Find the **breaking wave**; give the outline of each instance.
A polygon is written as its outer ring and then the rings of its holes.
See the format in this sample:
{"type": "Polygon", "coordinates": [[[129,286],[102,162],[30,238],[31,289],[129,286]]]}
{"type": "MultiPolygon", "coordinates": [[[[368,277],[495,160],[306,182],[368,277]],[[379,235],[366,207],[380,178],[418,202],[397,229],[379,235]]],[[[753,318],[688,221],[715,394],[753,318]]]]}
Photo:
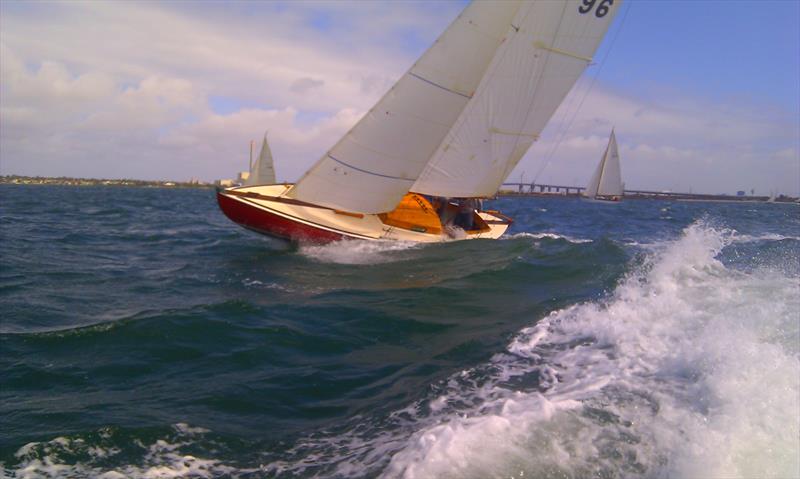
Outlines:
{"type": "Polygon", "coordinates": [[[396,453],[384,473],[385,477],[589,477],[797,477],[800,473],[800,370],[798,343],[799,278],[779,275],[748,275],[726,268],[717,256],[730,241],[730,234],[699,223],[687,228],[679,240],[668,245],[622,282],[606,302],[581,304],[554,312],[534,326],[523,330],[491,363],[452,378],[445,393],[427,403],[433,417],[396,453]],[[465,380],[471,376],[487,377],[483,382],[465,380]]]}
{"type": "Polygon", "coordinates": [[[522,233],[511,234],[500,239],[528,238],[537,239],[541,239],[564,240],[571,243],[578,244],[594,242],[590,239],[580,238],[574,238],[566,235],[562,235],[554,233],[538,233],[520,232],[522,233]]]}
{"type": "Polygon", "coordinates": [[[344,240],[322,245],[308,245],[300,246],[299,253],[318,262],[360,265],[384,263],[406,260],[407,257],[397,253],[421,247],[419,243],[396,241],[344,240]]]}

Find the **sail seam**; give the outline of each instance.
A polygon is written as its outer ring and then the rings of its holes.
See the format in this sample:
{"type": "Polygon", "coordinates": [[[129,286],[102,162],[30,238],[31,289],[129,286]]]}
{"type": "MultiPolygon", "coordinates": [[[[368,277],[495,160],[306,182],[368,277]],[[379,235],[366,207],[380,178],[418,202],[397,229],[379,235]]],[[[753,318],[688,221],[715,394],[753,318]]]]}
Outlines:
{"type": "Polygon", "coordinates": [[[360,172],[380,177],[399,180],[414,182],[416,180],[402,177],[387,175],[382,174],[373,172],[350,165],[336,158],[329,154],[327,156],[331,159],[347,167],[360,172]]]}
{"type": "Polygon", "coordinates": [[[512,136],[524,136],[532,138],[535,140],[539,140],[539,135],[534,133],[518,132],[504,130],[492,127],[489,131],[496,134],[512,136]]]}
{"type": "Polygon", "coordinates": [[[468,99],[472,99],[472,96],[446,87],[418,75],[412,72],[409,72],[409,75],[421,80],[432,85],[444,90],[458,95],[468,99]]]}
{"type": "Polygon", "coordinates": [[[533,44],[534,48],[537,48],[560,54],[569,57],[574,58],[588,62],[592,62],[592,58],[584,56],[571,52],[561,49],[550,46],[541,41],[535,41],[533,44]]]}

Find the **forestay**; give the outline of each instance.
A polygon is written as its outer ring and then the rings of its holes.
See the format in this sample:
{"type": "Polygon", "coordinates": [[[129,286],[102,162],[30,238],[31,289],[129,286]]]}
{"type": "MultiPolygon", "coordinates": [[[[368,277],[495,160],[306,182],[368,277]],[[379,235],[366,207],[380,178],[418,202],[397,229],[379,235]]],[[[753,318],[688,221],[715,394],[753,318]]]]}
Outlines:
{"type": "Polygon", "coordinates": [[[588,185],[585,192],[586,196],[593,198],[597,196],[617,196],[621,197],[623,194],[623,188],[619,155],[614,131],[612,130],[608,145],[603,156],[588,185]]]}
{"type": "Polygon", "coordinates": [[[252,168],[249,176],[245,183],[246,186],[257,185],[276,184],[276,179],[273,158],[268,142],[266,133],[265,133],[259,156],[252,168]]]}
{"type": "Polygon", "coordinates": [[[536,1],[523,4],[514,19],[505,42],[500,46],[475,94],[410,191],[445,197],[493,197],[503,181],[538,137],[557,108],[592,59],[622,0],[563,1],[536,1]]]}
{"type": "Polygon", "coordinates": [[[520,1],[503,2],[475,2],[469,5],[426,52],[360,121],[298,181],[288,194],[302,201],[354,212],[375,213],[391,211],[414,183],[472,97],[520,7],[520,1]]]}

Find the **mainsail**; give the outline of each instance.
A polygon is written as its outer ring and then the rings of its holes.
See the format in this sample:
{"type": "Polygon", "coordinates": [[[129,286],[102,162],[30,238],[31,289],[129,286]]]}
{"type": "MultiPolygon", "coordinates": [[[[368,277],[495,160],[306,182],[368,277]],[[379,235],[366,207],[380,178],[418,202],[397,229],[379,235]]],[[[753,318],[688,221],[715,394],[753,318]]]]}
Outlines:
{"type": "Polygon", "coordinates": [[[398,82],[290,191],[291,196],[304,201],[340,209],[365,213],[378,213],[392,210],[408,190],[437,196],[460,197],[491,196],[526,152],[588,64],[607,30],[621,0],[536,0],[529,2],[472,2],[448,28],[437,41],[398,82]]]}
{"type": "Polygon", "coordinates": [[[252,165],[248,179],[244,182],[248,186],[255,185],[259,185],[276,184],[276,179],[272,154],[267,139],[267,133],[265,133],[259,156],[254,165],[252,165]]]}
{"type": "Polygon", "coordinates": [[[520,5],[520,1],[503,2],[475,2],[469,5],[422,56],[357,124],[299,180],[288,195],[303,201],[355,212],[376,213],[391,211],[411,187],[473,95],[491,60],[503,40],[520,5]]]}
{"type": "Polygon", "coordinates": [[[623,194],[623,185],[621,177],[621,170],[618,149],[613,129],[606,149],[601,161],[588,184],[585,193],[587,197],[594,198],[598,196],[612,196],[621,197],[623,194]]]}
{"type": "Polygon", "coordinates": [[[500,185],[536,140],[553,114],[591,60],[609,26],[620,1],[600,1],[593,11],[585,6],[595,4],[593,0],[582,1],[535,1],[524,4],[516,16],[505,42],[499,49],[476,94],[410,191],[446,197],[487,197],[495,195],[500,185]]]}

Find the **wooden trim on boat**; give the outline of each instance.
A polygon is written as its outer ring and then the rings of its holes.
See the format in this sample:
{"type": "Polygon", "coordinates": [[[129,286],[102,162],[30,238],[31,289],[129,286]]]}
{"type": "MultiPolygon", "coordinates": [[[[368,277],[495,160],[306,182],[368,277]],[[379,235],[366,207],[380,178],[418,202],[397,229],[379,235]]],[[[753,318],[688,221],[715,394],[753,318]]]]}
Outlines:
{"type": "Polygon", "coordinates": [[[501,221],[493,220],[484,220],[488,224],[511,224],[515,221],[510,217],[496,210],[483,210],[483,212],[490,214],[497,217],[501,219],[501,221]]]}
{"type": "Polygon", "coordinates": [[[235,190],[222,190],[222,193],[232,196],[270,201],[280,203],[312,208],[317,208],[332,211],[337,214],[358,218],[363,218],[365,214],[344,211],[320,205],[310,203],[299,200],[279,196],[265,195],[254,192],[243,192],[235,190]]]}

